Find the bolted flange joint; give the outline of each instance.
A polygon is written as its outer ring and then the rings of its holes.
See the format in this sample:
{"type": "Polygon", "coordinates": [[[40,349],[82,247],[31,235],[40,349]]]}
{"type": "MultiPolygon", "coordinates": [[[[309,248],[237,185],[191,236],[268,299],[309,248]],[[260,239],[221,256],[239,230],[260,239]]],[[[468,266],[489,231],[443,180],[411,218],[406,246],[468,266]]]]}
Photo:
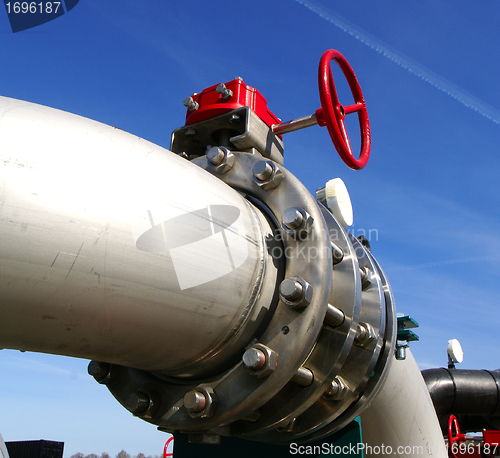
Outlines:
{"type": "Polygon", "coordinates": [[[265,190],[270,190],[276,188],[281,182],[283,178],[283,173],[276,163],[272,161],[260,161],[255,164],[253,169],[254,175],[254,182],[260,187],[265,190]]]}
{"type": "Polygon", "coordinates": [[[278,361],[278,356],[276,352],[263,344],[257,343],[245,351],[242,358],[243,365],[246,371],[258,378],[263,378],[268,376],[277,369],[278,361]]]}
{"type": "Polygon", "coordinates": [[[308,234],[311,228],[314,221],[313,217],[308,213],[304,209],[296,207],[291,207],[284,211],[282,217],[282,229],[293,237],[301,239],[308,234]]]}
{"type": "Polygon", "coordinates": [[[306,307],[311,303],[313,291],[313,287],[307,282],[300,277],[295,276],[284,280],[280,285],[280,299],[292,309],[302,309],[306,307]]]}
{"type": "Polygon", "coordinates": [[[194,418],[204,418],[213,416],[217,408],[218,403],[218,399],[215,393],[211,387],[201,385],[190,391],[185,394],[183,400],[184,406],[189,413],[190,416],[194,418]]]}
{"type": "Polygon", "coordinates": [[[207,160],[210,167],[214,171],[222,174],[225,173],[233,167],[235,158],[233,153],[225,147],[211,147],[206,153],[207,160]]]}

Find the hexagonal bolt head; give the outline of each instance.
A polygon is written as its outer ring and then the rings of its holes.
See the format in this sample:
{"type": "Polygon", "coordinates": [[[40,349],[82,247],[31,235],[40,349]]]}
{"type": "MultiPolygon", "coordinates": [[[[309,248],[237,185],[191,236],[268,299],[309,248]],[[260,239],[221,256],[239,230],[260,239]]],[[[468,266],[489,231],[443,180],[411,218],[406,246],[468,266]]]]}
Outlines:
{"type": "Polygon", "coordinates": [[[111,381],[117,377],[118,367],[112,365],[108,363],[92,360],[88,366],[88,371],[89,375],[93,376],[98,383],[106,385],[111,381]]]}
{"type": "Polygon", "coordinates": [[[282,228],[289,234],[296,238],[302,238],[309,233],[310,230],[314,221],[311,215],[308,214],[304,209],[297,207],[291,207],[284,211],[282,218],[282,228]]]}
{"type": "Polygon", "coordinates": [[[227,100],[232,97],[233,93],[231,90],[226,88],[225,84],[221,83],[216,87],[216,93],[220,94],[222,99],[227,100]]]}
{"type": "Polygon", "coordinates": [[[135,391],[137,392],[130,393],[126,401],[127,408],[134,414],[138,414],[146,412],[150,407],[151,401],[149,397],[146,392],[140,391],[135,391]]]}
{"type": "Polygon", "coordinates": [[[356,345],[365,347],[377,337],[374,328],[369,323],[365,323],[361,322],[358,326],[354,342],[356,345]]]}
{"type": "Polygon", "coordinates": [[[283,173],[276,163],[272,161],[260,161],[255,164],[253,169],[254,175],[254,182],[260,187],[265,190],[270,190],[276,188],[281,182],[283,178],[283,173]]]}
{"type": "Polygon", "coordinates": [[[337,376],[332,381],[330,385],[324,393],[323,396],[327,401],[341,400],[345,395],[347,391],[347,387],[341,377],[337,376]]]}
{"type": "Polygon", "coordinates": [[[245,370],[258,378],[263,378],[268,376],[277,369],[278,361],[278,356],[276,352],[263,344],[257,343],[245,351],[242,359],[245,370]]]}
{"type": "Polygon", "coordinates": [[[110,368],[110,364],[93,360],[89,363],[88,368],[88,374],[94,377],[97,378],[105,377],[108,373],[110,368]]]}
{"type": "Polygon", "coordinates": [[[362,290],[366,290],[371,284],[373,280],[372,277],[372,273],[370,269],[366,267],[362,266],[360,266],[361,281],[362,285],[362,290]]]}
{"type": "Polygon", "coordinates": [[[292,309],[302,309],[306,307],[311,303],[313,291],[313,287],[307,282],[300,277],[295,277],[295,276],[283,281],[280,286],[280,299],[292,309]]]}
{"type": "Polygon", "coordinates": [[[191,111],[194,111],[198,109],[199,108],[199,104],[191,97],[188,97],[183,100],[183,105],[191,111]]]}
{"type": "Polygon", "coordinates": [[[213,416],[216,410],[218,403],[218,399],[212,388],[207,386],[199,386],[191,391],[187,392],[183,398],[184,406],[192,418],[203,418],[213,416]]]}
{"type": "Polygon", "coordinates": [[[233,153],[225,147],[211,147],[206,153],[207,160],[210,167],[215,171],[219,173],[225,173],[233,167],[235,158],[233,153]]]}

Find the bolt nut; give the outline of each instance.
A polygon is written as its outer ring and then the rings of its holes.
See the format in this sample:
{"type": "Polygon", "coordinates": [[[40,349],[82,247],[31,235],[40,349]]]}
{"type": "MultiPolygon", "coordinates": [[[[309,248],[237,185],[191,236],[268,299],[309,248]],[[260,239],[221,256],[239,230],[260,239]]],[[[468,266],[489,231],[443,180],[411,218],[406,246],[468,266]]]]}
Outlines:
{"type": "Polygon", "coordinates": [[[206,405],[206,399],[203,393],[194,390],[185,394],[183,400],[185,408],[190,412],[198,413],[203,411],[206,405]]]}
{"type": "Polygon", "coordinates": [[[245,370],[251,374],[258,378],[263,378],[268,376],[277,369],[278,361],[278,356],[276,352],[263,344],[257,343],[245,351],[242,359],[245,370]]]}
{"type": "Polygon", "coordinates": [[[225,84],[221,83],[216,87],[216,93],[220,94],[222,99],[227,100],[231,98],[233,94],[233,92],[229,89],[226,88],[225,84]]]}
{"type": "Polygon", "coordinates": [[[272,161],[267,160],[265,161],[260,161],[255,164],[253,169],[254,175],[254,182],[260,187],[265,190],[270,190],[276,188],[281,182],[283,178],[283,173],[276,163],[272,161]]]}
{"type": "Polygon", "coordinates": [[[377,338],[376,333],[372,325],[364,322],[359,323],[354,341],[356,345],[366,347],[371,342],[377,338]]]}
{"type": "Polygon", "coordinates": [[[89,363],[88,368],[88,374],[94,377],[97,378],[105,377],[108,373],[111,365],[108,363],[101,362],[93,360],[89,363]]]}
{"type": "Polygon", "coordinates": [[[191,97],[188,97],[184,99],[183,104],[185,107],[189,109],[189,111],[194,111],[198,109],[199,108],[199,104],[191,97]]]}
{"type": "Polygon", "coordinates": [[[296,238],[302,239],[303,236],[308,234],[313,224],[314,220],[304,209],[296,207],[291,207],[284,211],[282,218],[282,228],[289,234],[296,238]]]}
{"type": "Polygon", "coordinates": [[[225,173],[233,167],[235,158],[233,153],[225,147],[211,147],[206,153],[206,155],[209,167],[216,172],[221,173],[225,173]]]}
{"type": "Polygon", "coordinates": [[[146,412],[151,406],[151,401],[149,397],[145,392],[141,391],[135,391],[137,392],[130,393],[126,401],[126,405],[129,410],[134,414],[138,414],[146,412]]]}
{"type": "Polygon", "coordinates": [[[347,387],[341,377],[338,376],[333,379],[331,383],[322,396],[328,401],[341,400],[345,395],[347,391],[347,387]]]}
{"type": "Polygon", "coordinates": [[[253,371],[260,370],[265,366],[266,362],[266,357],[265,353],[261,350],[257,348],[252,347],[252,348],[247,349],[243,355],[242,360],[245,367],[253,371]]]}
{"type": "Polygon", "coordinates": [[[159,395],[153,391],[139,389],[136,391],[129,394],[124,402],[126,406],[131,413],[144,419],[152,419],[158,410],[160,403],[159,395]]]}
{"type": "Polygon", "coordinates": [[[368,267],[360,266],[361,281],[362,285],[362,290],[366,290],[371,284],[373,280],[371,271],[368,267]]]}
{"type": "Polygon", "coordinates": [[[280,299],[292,309],[302,309],[306,307],[311,303],[313,291],[313,287],[307,282],[300,277],[293,276],[283,281],[280,285],[280,299]]]}
{"type": "Polygon", "coordinates": [[[207,386],[199,386],[192,390],[186,393],[183,399],[184,405],[190,416],[194,418],[204,418],[214,416],[218,403],[218,399],[212,388],[207,386]]]}
{"type": "Polygon", "coordinates": [[[88,366],[88,371],[89,375],[93,376],[98,383],[106,385],[113,380],[116,379],[119,367],[113,365],[108,363],[92,360],[88,366]]]}

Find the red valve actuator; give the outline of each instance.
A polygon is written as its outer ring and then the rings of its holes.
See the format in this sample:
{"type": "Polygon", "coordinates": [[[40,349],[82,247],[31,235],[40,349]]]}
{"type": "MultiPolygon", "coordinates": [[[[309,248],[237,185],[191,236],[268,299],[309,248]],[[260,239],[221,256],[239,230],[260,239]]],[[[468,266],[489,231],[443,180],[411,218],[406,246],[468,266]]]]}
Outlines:
{"type": "Polygon", "coordinates": [[[201,93],[192,95],[192,100],[199,105],[197,109],[191,110],[187,110],[185,125],[193,124],[225,113],[242,107],[247,106],[255,112],[259,118],[263,121],[270,127],[281,122],[267,107],[267,101],[258,90],[245,84],[241,78],[237,78],[225,84],[224,89],[231,92],[229,96],[227,92],[221,91],[217,91],[218,84],[205,89],[201,93]]]}

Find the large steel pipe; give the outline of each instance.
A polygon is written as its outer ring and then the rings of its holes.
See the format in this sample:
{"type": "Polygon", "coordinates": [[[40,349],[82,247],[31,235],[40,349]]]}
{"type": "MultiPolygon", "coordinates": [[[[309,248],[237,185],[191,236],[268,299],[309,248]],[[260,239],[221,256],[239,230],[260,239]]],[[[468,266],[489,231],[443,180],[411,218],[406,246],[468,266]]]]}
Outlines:
{"type": "Polygon", "coordinates": [[[0,347],[81,357],[180,376],[206,375],[206,367],[213,371],[231,362],[265,322],[276,286],[276,270],[265,251],[265,238],[271,231],[264,217],[238,193],[202,169],[156,145],[112,127],[50,108],[6,98],[0,98],[0,320],[2,324],[0,347]]]}
{"type": "Polygon", "coordinates": [[[387,377],[380,391],[371,404],[361,415],[365,456],[372,457],[382,454],[388,454],[403,458],[410,458],[416,456],[431,456],[441,458],[447,458],[447,452],[433,405],[425,384],[411,351],[407,349],[406,360],[393,360],[387,377]]]}

